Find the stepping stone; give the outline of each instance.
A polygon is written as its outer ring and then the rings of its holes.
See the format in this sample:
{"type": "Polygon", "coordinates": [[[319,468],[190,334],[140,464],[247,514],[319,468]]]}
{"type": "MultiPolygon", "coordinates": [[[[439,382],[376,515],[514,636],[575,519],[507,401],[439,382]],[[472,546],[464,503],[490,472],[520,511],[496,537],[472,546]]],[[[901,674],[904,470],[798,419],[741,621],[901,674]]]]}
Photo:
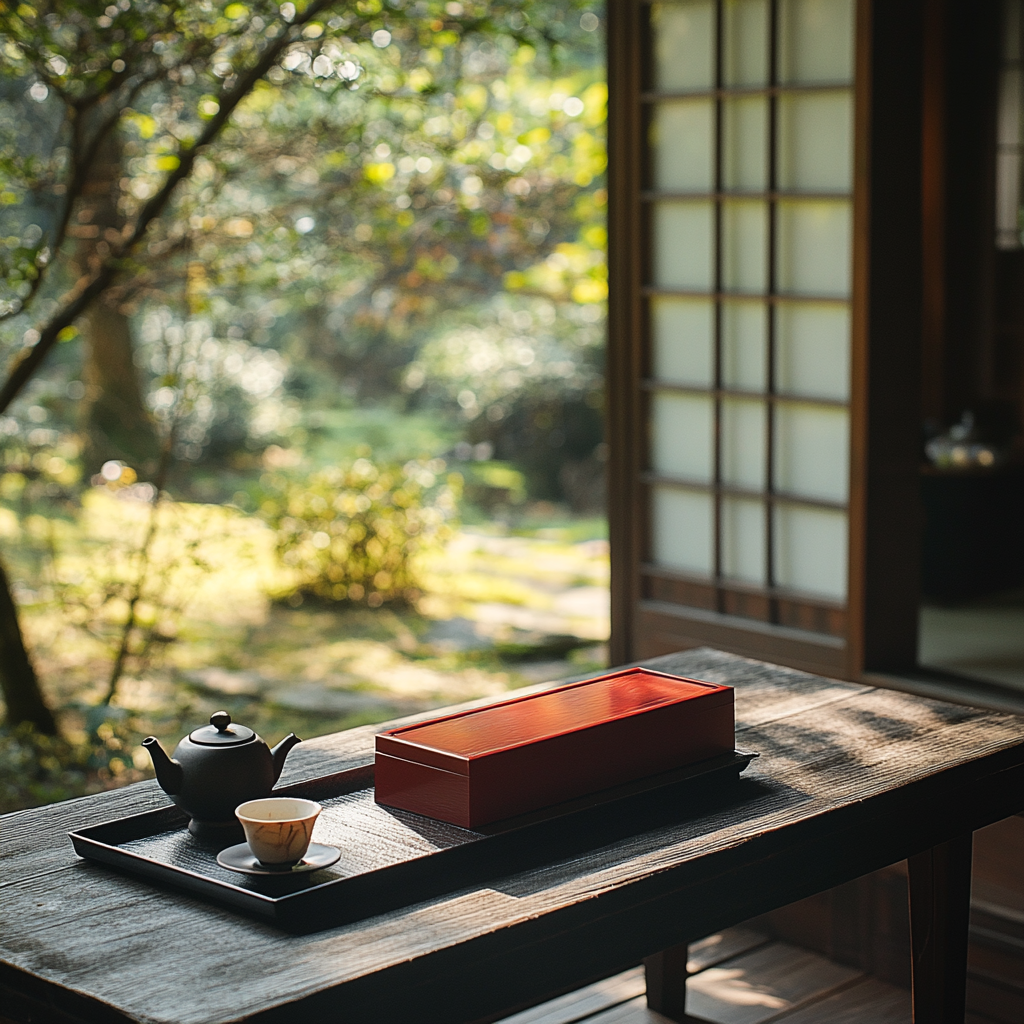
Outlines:
{"type": "Polygon", "coordinates": [[[287,686],[281,686],[266,694],[267,700],[281,707],[302,711],[341,714],[364,712],[380,713],[384,718],[394,710],[395,703],[364,692],[333,689],[317,683],[298,683],[287,686]]]}
{"type": "Polygon", "coordinates": [[[276,681],[267,679],[257,672],[246,670],[233,670],[217,667],[210,667],[181,673],[183,677],[191,685],[206,691],[233,696],[259,696],[269,687],[275,685],[276,681]]]}
{"type": "Polygon", "coordinates": [[[491,646],[492,641],[478,631],[478,624],[466,618],[456,617],[451,619],[437,621],[433,623],[421,642],[431,647],[440,654],[486,649],[491,646]]]}

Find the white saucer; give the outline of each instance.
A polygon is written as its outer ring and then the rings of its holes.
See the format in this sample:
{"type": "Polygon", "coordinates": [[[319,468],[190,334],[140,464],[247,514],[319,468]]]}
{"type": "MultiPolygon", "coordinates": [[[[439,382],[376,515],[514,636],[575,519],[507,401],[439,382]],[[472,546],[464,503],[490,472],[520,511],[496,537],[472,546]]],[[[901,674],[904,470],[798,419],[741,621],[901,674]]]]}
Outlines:
{"type": "Polygon", "coordinates": [[[311,843],[305,857],[298,863],[276,867],[264,865],[255,856],[246,842],[222,850],[217,857],[218,864],[229,870],[249,875],[272,876],[279,876],[313,871],[329,867],[340,859],[340,850],[336,847],[315,843],[311,843]]]}

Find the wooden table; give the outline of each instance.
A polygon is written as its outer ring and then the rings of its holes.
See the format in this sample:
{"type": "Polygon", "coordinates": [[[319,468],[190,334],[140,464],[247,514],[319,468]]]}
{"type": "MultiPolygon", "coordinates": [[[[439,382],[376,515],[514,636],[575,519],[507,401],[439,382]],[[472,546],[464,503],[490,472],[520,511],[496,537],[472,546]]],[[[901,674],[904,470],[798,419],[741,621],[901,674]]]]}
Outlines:
{"type": "MultiPolygon", "coordinates": [[[[1024,719],[818,677],[703,649],[650,661],[655,667],[737,686],[737,745],[760,752],[740,798],[690,819],[573,858],[343,927],[298,937],[77,859],[65,835],[70,828],[163,805],[166,799],[153,783],[0,817],[0,1016],[55,1024],[77,1020],[170,1022],[273,1021],[457,1021],[496,1017],[649,959],[649,994],[655,1006],[677,1014],[680,984],[671,967],[681,944],[910,856],[917,1021],[962,1021],[971,831],[1024,809],[1024,719]]],[[[371,758],[373,727],[310,740],[290,757],[287,782],[352,767],[371,758]]]]}

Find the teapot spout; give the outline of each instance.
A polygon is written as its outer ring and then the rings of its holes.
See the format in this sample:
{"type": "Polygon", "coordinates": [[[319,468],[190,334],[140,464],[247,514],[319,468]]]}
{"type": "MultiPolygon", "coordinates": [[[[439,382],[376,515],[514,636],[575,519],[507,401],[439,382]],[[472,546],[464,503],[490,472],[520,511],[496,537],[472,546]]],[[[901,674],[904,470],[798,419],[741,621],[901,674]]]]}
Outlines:
{"type": "Polygon", "coordinates": [[[183,770],[179,762],[169,757],[155,737],[151,736],[143,740],[143,745],[148,751],[152,759],[159,785],[168,795],[173,796],[180,792],[183,779],[183,770]]]}
{"type": "Polygon", "coordinates": [[[290,750],[297,744],[303,742],[293,733],[291,733],[280,741],[271,751],[273,756],[274,774],[274,782],[276,783],[280,776],[287,756],[290,750]]]}

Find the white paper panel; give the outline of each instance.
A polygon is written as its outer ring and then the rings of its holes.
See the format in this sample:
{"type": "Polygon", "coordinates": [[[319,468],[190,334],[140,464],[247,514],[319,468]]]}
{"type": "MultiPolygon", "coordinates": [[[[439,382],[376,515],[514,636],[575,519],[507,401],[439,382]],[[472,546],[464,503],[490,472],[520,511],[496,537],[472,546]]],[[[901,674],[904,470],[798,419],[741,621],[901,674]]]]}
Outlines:
{"type": "Polygon", "coordinates": [[[655,563],[670,569],[708,576],[713,572],[713,505],[711,495],[658,486],[652,490],[652,552],[655,563]]]}
{"type": "Polygon", "coordinates": [[[654,205],[653,218],[654,250],[653,254],[654,272],[654,284],[661,287],[708,291],[712,288],[713,205],[709,202],[661,202],[654,205]]]}
{"type": "Polygon", "coordinates": [[[848,307],[802,303],[780,303],[776,308],[777,324],[776,347],[776,387],[780,393],[844,400],[849,400],[850,354],[850,315],[848,307]]]}
{"type": "Polygon", "coordinates": [[[714,5],[708,1],[653,5],[652,16],[654,30],[655,88],[661,91],[677,91],[707,89],[714,86],[714,5]]]}
{"type": "Polygon", "coordinates": [[[767,188],[767,124],[768,100],[762,96],[726,98],[723,102],[722,110],[723,124],[723,188],[732,191],[761,192],[767,188]]]}
{"type": "Polygon", "coordinates": [[[1000,84],[997,123],[997,143],[1002,146],[1011,146],[1019,144],[1022,140],[1022,118],[1024,114],[1022,110],[1022,68],[1010,66],[1003,69],[1000,84]]]}
{"type": "Polygon", "coordinates": [[[848,201],[788,201],[778,203],[777,223],[778,227],[777,249],[778,287],[784,293],[849,298],[852,255],[851,240],[852,204],[848,201]]]}
{"type": "Polygon", "coordinates": [[[713,403],[710,398],[661,392],[654,394],[652,404],[652,469],[657,473],[699,482],[710,482],[713,474],[713,451],[712,444],[714,425],[713,403]]]}
{"type": "Polygon", "coordinates": [[[1021,207],[1024,200],[1024,163],[1019,152],[1015,151],[999,152],[996,157],[996,232],[997,246],[1001,248],[1018,248],[1024,241],[1024,233],[1021,229],[1021,207]]]}
{"type": "Polygon", "coordinates": [[[722,401],[721,416],[721,474],[724,483],[753,490],[762,490],[765,483],[766,406],[764,402],[726,399],[722,401]]]}
{"type": "Polygon", "coordinates": [[[726,0],[724,10],[723,78],[726,85],[758,86],[767,83],[768,19],[768,5],[766,0],[726,0]]]}
{"type": "Polygon", "coordinates": [[[740,390],[763,391],[766,386],[767,319],[768,313],[767,305],[749,301],[724,301],[722,305],[722,386],[740,390]]]}
{"type": "Polygon", "coordinates": [[[847,518],[844,512],[806,508],[781,504],[774,509],[774,556],[776,583],[782,587],[841,601],[847,597],[847,518]]]}
{"type": "Polygon", "coordinates": [[[1003,0],[1003,30],[1002,34],[1003,56],[1004,62],[1021,60],[1024,55],[1021,20],[1024,15],[1024,6],[1020,0],[1003,0]]]}
{"type": "Polygon", "coordinates": [[[724,498],[721,507],[722,574],[727,577],[758,585],[765,585],[765,510],[761,502],[740,499],[724,498]]]}
{"type": "Polygon", "coordinates": [[[779,82],[807,83],[812,82],[852,82],[854,65],[854,0],[780,0],[779,61],[779,82]]]}
{"type": "Polygon", "coordinates": [[[766,203],[748,200],[727,200],[722,203],[722,282],[725,290],[747,293],[763,294],[767,288],[767,255],[768,207],[766,203]]]}
{"type": "Polygon", "coordinates": [[[830,93],[784,94],[779,99],[778,171],[780,188],[788,190],[830,192],[849,192],[852,188],[853,92],[828,92],[830,93]]]}
{"type": "Polygon", "coordinates": [[[849,440],[848,411],[843,409],[780,403],[775,408],[775,488],[784,493],[803,497],[842,502],[847,501],[849,466],[849,440]]]}
{"type": "Polygon", "coordinates": [[[662,296],[653,298],[651,304],[651,322],[654,378],[663,381],[705,387],[713,387],[714,375],[713,305],[709,300],[679,298],[662,296]]]}
{"type": "MultiPolygon", "coordinates": [[[[1024,206],[1024,164],[1021,146],[1024,141],[1024,75],[1019,65],[1008,65],[1003,68],[1000,84],[997,123],[997,140],[999,148],[996,155],[996,244],[1000,249],[1019,249],[1024,241],[1022,210],[1024,206]]],[[[1005,23],[1004,40],[1010,54],[1020,47],[1021,35],[1019,25],[1022,5],[1018,2],[1004,3],[1005,23]]],[[[1019,59],[1007,55],[1006,61],[1019,59]]]]}
{"type": "Polygon", "coordinates": [[[660,190],[706,192],[713,189],[714,176],[713,157],[713,134],[714,108],[711,100],[687,100],[659,104],[655,109],[651,132],[651,144],[654,168],[654,186],[660,190]]]}

